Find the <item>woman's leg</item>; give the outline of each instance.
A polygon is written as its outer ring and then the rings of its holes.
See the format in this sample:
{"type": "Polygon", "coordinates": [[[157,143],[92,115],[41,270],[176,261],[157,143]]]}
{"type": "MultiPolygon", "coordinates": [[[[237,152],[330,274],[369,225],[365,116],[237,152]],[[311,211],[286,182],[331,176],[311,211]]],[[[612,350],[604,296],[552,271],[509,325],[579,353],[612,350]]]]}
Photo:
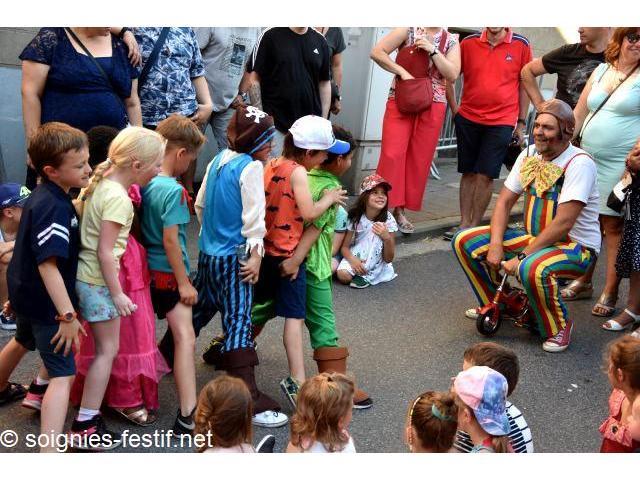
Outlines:
{"type": "MultiPolygon", "coordinates": [[[[613,307],[618,296],[618,289],[620,281],[616,271],[615,265],[624,222],[622,218],[602,214],[601,219],[602,229],[604,233],[604,242],[606,249],[606,258],[603,260],[606,262],[605,279],[605,284],[603,289],[602,296],[610,298],[613,307]]],[[[593,313],[602,315],[606,315],[612,309],[604,306],[595,305],[593,309],[593,313]]]]}
{"type": "Polygon", "coordinates": [[[192,321],[192,308],[183,304],[179,301],[174,308],[167,315],[167,320],[173,336],[174,340],[175,359],[173,368],[176,386],[180,405],[181,415],[186,417],[191,414],[196,405],[195,357],[195,336],[192,321]]]}
{"type": "MultiPolygon", "coordinates": [[[[633,272],[630,277],[630,281],[628,299],[626,309],[636,315],[640,315],[640,272],[633,272]]],[[[636,320],[623,310],[621,313],[611,320],[617,322],[620,326],[625,327],[636,320]]],[[[603,326],[604,328],[611,327],[610,321],[607,321],[603,326]]]]}
{"type": "Polygon", "coordinates": [[[81,408],[93,410],[99,410],[102,403],[109,379],[114,358],[116,357],[119,346],[120,317],[106,321],[90,323],[91,330],[94,338],[95,346],[95,357],[86,375],[85,382],[81,404],[81,408]]]}

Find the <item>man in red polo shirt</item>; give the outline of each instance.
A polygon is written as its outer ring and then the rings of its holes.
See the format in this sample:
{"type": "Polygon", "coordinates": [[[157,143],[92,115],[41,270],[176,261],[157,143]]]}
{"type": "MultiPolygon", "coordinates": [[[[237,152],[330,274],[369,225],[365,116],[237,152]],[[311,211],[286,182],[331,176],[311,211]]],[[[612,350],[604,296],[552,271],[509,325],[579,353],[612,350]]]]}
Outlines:
{"type": "Polygon", "coordinates": [[[460,202],[461,220],[460,227],[453,229],[445,234],[445,239],[450,240],[457,230],[480,225],[491,198],[493,180],[499,176],[509,143],[514,135],[521,141],[524,135],[525,120],[529,105],[529,99],[520,78],[520,71],[533,58],[529,40],[506,27],[485,27],[481,33],[469,35],[460,42],[461,54],[461,73],[463,77],[463,91],[460,107],[456,103],[453,85],[447,85],[447,99],[453,113],[457,139],[458,170],[462,175],[460,183],[460,202]]]}

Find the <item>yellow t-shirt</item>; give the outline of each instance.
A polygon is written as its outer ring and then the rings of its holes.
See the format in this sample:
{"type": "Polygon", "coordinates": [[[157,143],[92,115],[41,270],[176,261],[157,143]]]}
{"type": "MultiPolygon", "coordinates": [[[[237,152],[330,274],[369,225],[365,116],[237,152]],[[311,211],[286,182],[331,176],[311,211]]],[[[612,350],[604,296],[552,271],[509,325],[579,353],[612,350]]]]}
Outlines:
{"type": "Polygon", "coordinates": [[[120,184],[105,177],[99,182],[94,191],[86,200],[80,224],[81,248],[79,256],[77,279],[84,282],[96,285],[106,285],[99,262],[97,254],[101,225],[103,221],[111,221],[122,225],[114,247],[114,255],[117,269],[119,269],[120,259],[125,250],[134,212],[132,203],[124,187],[120,184]]]}

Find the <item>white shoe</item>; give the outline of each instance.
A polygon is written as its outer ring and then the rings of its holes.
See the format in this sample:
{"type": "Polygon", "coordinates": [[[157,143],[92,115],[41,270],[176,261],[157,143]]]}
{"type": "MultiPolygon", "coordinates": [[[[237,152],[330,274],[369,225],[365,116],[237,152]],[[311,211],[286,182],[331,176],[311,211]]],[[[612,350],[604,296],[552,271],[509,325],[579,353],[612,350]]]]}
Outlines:
{"type": "Polygon", "coordinates": [[[253,425],[269,428],[274,428],[283,426],[288,423],[288,416],[284,413],[271,410],[268,410],[263,412],[253,415],[252,420],[253,425]]]}
{"type": "Polygon", "coordinates": [[[632,320],[623,325],[615,320],[611,319],[606,321],[602,326],[603,330],[613,331],[617,332],[626,330],[628,328],[634,329],[632,328],[640,322],[640,314],[636,314],[628,309],[623,310],[632,320]]]}
{"type": "Polygon", "coordinates": [[[479,313],[480,307],[476,307],[474,308],[470,308],[465,311],[465,317],[471,320],[477,320],[479,313]]]}

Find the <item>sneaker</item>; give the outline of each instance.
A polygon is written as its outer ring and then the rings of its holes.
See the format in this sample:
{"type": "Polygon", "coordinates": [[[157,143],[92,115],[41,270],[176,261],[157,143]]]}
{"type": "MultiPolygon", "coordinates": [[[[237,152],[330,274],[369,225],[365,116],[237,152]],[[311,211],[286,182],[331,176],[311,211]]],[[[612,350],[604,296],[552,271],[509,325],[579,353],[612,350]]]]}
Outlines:
{"type": "Polygon", "coordinates": [[[12,315],[8,315],[3,311],[1,312],[0,313],[0,328],[4,330],[11,331],[15,331],[17,327],[16,328],[16,324],[15,317],[12,315]]]}
{"type": "Polygon", "coordinates": [[[561,352],[567,349],[569,345],[573,324],[569,322],[569,325],[563,329],[559,331],[556,335],[547,339],[542,345],[544,351],[552,353],[556,353],[561,352]]]}
{"type": "Polygon", "coordinates": [[[175,422],[172,431],[174,436],[192,435],[195,428],[195,423],[193,419],[193,412],[187,417],[182,416],[180,410],[178,410],[175,422]]]}
{"type": "Polygon", "coordinates": [[[275,436],[269,434],[262,438],[262,440],[255,446],[256,453],[274,453],[274,449],[276,441],[275,436]]]}
{"type": "Polygon", "coordinates": [[[48,384],[44,385],[37,385],[34,380],[30,385],[23,401],[22,402],[22,407],[30,409],[37,411],[41,411],[42,402],[48,386],[48,384]]]}
{"type": "Polygon", "coordinates": [[[210,365],[218,365],[222,359],[222,355],[224,351],[224,343],[225,339],[223,335],[219,335],[214,337],[203,351],[202,356],[204,362],[210,365]]]}
{"type": "Polygon", "coordinates": [[[84,421],[74,420],[70,431],[68,434],[71,448],[90,451],[105,451],[112,450],[120,446],[122,441],[121,434],[108,430],[102,416],[99,414],[92,418],[84,421]]]}
{"type": "Polygon", "coordinates": [[[293,378],[290,376],[280,381],[280,386],[293,408],[295,410],[297,403],[297,395],[300,388],[300,384],[293,378]]]}
{"type": "Polygon", "coordinates": [[[443,234],[443,240],[447,241],[451,241],[452,239],[460,229],[460,228],[461,227],[457,226],[450,229],[443,234]]]}
{"type": "Polygon", "coordinates": [[[360,276],[357,275],[352,278],[351,284],[350,282],[350,287],[353,288],[361,289],[369,287],[371,285],[367,280],[360,276]]]}
{"type": "Polygon", "coordinates": [[[27,387],[23,385],[11,382],[9,382],[7,386],[4,390],[0,391],[0,406],[22,399],[27,395],[27,387]]]}
{"type": "Polygon", "coordinates": [[[471,320],[477,320],[479,313],[480,307],[476,307],[474,308],[470,308],[465,311],[465,317],[471,320]]]}
{"type": "Polygon", "coordinates": [[[354,401],[353,405],[353,409],[354,409],[358,410],[371,408],[373,406],[373,402],[371,398],[369,397],[365,399],[358,402],[354,401]]]}
{"type": "Polygon", "coordinates": [[[252,420],[253,425],[269,428],[274,428],[283,426],[288,423],[288,416],[284,413],[272,410],[266,410],[266,411],[253,415],[252,420]]]}

